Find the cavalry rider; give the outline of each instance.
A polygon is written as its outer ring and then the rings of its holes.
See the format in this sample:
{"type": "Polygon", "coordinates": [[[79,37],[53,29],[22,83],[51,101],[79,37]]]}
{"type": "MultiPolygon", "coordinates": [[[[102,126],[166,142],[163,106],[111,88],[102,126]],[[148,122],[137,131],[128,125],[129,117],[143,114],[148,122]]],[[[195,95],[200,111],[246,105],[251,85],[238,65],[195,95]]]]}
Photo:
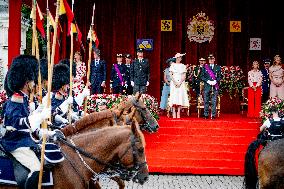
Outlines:
{"type": "Polygon", "coordinates": [[[67,124],[68,124],[68,113],[69,105],[73,104],[72,112],[71,114],[72,122],[78,120],[80,115],[79,116],[79,112],[77,108],[83,104],[84,100],[84,98],[90,95],[90,91],[87,87],[80,93],[75,97],[73,99],[73,96],[69,96],[70,80],[69,76],[70,70],[68,66],[60,63],[54,66],[54,67],[52,83],[52,88],[53,92],[51,100],[52,112],[53,124],[54,126],[63,127],[67,124]]]}
{"type": "Polygon", "coordinates": [[[284,119],[279,117],[279,112],[278,110],[274,105],[271,109],[272,118],[268,118],[263,124],[260,128],[260,130],[261,132],[265,130],[267,130],[268,135],[267,138],[269,140],[274,140],[284,138],[284,119]]]}
{"type": "Polygon", "coordinates": [[[4,126],[6,129],[5,135],[1,138],[0,142],[4,149],[16,159],[20,163],[30,171],[26,180],[17,184],[22,188],[37,188],[38,179],[40,168],[40,162],[35,153],[32,149],[37,148],[38,145],[32,137],[32,133],[42,136],[43,132],[46,132],[48,136],[52,136],[56,132],[39,129],[43,120],[47,119],[51,113],[51,109],[40,105],[32,114],[30,113],[29,96],[33,90],[38,73],[38,61],[34,56],[24,55],[20,55],[13,60],[12,64],[7,76],[7,86],[13,94],[8,100],[3,110],[4,120],[4,126]]]}

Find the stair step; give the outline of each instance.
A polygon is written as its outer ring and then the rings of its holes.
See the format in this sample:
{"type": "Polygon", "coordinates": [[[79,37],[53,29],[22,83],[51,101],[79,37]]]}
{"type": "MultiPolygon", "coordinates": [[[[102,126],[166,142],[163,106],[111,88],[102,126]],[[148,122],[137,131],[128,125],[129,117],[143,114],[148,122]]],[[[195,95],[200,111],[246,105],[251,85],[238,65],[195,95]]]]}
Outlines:
{"type": "Polygon", "coordinates": [[[166,150],[146,151],[147,159],[157,159],[161,157],[168,158],[175,158],[180,159],[184,158],[197,159],[211,159],[236,160],[244,160],[245,154],[245,152],[241,152],[223,151],[216,152],[208,151],[200,151],[184,150],[180,149],[182,150],[170,150],[172,151],[166,150]]]}

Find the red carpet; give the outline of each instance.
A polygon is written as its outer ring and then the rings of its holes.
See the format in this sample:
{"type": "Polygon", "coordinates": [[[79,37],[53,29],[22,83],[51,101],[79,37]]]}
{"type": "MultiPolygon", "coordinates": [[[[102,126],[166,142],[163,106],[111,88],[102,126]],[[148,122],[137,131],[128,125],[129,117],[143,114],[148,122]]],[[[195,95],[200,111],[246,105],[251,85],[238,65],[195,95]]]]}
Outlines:
{"type": "Polygon", "coordinates": [[[214,120],[206,120],[202,118],[198,118],[192,116],[180,119],[174,119],[165,117],[161,117],[159,121],[160,128],[158,132],[153,134],[145,134],[146,142],[146,155],[150,172],[169,173],[203,174],[244,175],[244,156],[249,143],[255,139],[259,131],[260,121],[255,119],[250,119],[237,114],[222,114],[220,117],[214,120]]]}

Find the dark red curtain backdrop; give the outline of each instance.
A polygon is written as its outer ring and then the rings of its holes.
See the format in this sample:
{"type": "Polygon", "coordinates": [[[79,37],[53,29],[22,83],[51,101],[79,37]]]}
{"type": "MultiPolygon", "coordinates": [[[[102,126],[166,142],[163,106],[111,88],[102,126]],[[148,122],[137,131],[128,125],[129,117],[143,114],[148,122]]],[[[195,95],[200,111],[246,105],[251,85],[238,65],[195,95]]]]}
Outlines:
{"type": "MultiPolygon", "coordinates": [[[[284,42],[284,33],[280,26],[283,21],[282,9],[280,5],[280,1],[272,0],[269,1],[263,0],[154,0],[75,0],[74,10],[76,19],[83,34],[84,43],[91,23],[93,2],[96,2],[95,21],[95,28],[100,42],[101,56],[107,61],[108,77],[109,78],[111,66],[116,61],[116,53],[130,53],[135,56],[136,43],[136,39],[143,38],[150,38],[154,39],[154,50],[150,52],[146,52],[145,55],[149,60],[151,65],[150,87],[149,94],[153,95],[159,99],[160,95],[162,80],[162,71],[165,66],[165,60],[170,57],[174,56],[177,52],[187,53],[184,60],[184,64],[196,64],[199,57],[206,57],[210,53],[214,54],[219,65],[240,65],[246,73],[251,67],[252,60],[261,60],[267,57],[272,59],[275,54],[280,54],[283,58],[284,42]],[[215,25],[215,34],[212,41],[203,43],[190,42],[187,36],[187,27],[189,19],[201,11],[207,14],[215,25]],[[249,51],[249,37],[258,37],[262,38],[262,51],[249,51]],[[242,21],[242,33],[229,33],[229,20],[238,20],[242,21]],[[173,19],[173,32],[161,32],[161,19],[173,19]]],[[[69,49],[70,39],[67,37],[66,44],[63,48],[63,56],[69,57],[69,49]]],[[[45,1],[38,1],[42,10],[45,9],[45,1]]],[[[53,2],[54,0],[50,0],[50,8],[54,14],[53,2]]],[[[30,4],[29,0],[23,0],[24,3],[30,4]]],[[[75,45],[78,51],[80,45],[75,45]]]]}

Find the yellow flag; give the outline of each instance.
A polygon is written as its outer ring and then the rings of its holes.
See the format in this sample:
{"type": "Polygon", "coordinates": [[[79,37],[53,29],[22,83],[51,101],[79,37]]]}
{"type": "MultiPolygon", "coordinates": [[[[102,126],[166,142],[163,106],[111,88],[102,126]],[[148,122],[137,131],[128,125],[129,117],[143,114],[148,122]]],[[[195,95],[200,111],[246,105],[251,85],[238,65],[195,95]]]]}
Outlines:
{"type": "Polygon", "coordinates": [[[59,11],[59,15],[67,14],[66,13],[66,11],[63,0],[60,0],[60,4],[59,8],[60,6],[59,11]]]}
{"type": "Polygon", "coordinates": [[[172,20],[161,20],[161,31],[172,31],[172,20]]]}
{"type": "Polygon", "coordinates": [[[230,21],[230,32],[241,32],[241,21],[230,21]]]}

